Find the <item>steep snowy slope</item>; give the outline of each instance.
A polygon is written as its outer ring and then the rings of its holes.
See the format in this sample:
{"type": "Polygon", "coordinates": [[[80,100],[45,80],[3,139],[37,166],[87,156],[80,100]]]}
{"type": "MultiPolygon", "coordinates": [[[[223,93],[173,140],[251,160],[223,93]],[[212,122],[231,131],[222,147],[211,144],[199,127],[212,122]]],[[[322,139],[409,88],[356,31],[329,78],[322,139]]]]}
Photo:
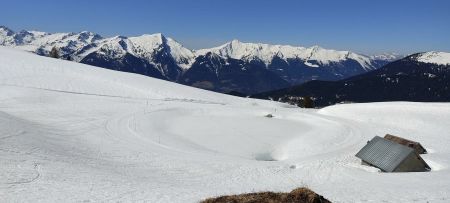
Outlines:
{"type": "Polygon", "coordinates": [[[450,202],[449,182],[450,169],[450,138],[446,135],[450,130],[450,105],[442,103],[385,103],[340,105],[318,110],[304,110],[274,102],[233,97],[206,91],[139,75],[113,71],[71,62],[43,57],[0,46],[0,202],[197,202],[201,199],[218,195],[266,190],[287,191],[300,186],[307,186],[335,202],[450,202]],[[372,136],[390,133],[420,141],[430,153],[422,157],[433,167],[430,173],[413,173],[391,174],[380,173],[374,168],[360,165],[360,160],[353,156],[372,136]],[[268,113],[274,114],[274,118],[265,118],[268,113]]]}
{"type": "Polygon", "coordinates": [[[209,99],[215,101],[226,101],[228,97],[224,95],[203,90],[192,88],[174,83],[155,79],[150,79],[144,76],[102,69],[91,66],[63,60],[56,60],[51,58],[38,56],[13,48],[0,47],[1,65],[0,73],[1,85],[36,88],[52,91],[72,92],[74,93],[96,95],[107,95],[115,97],[120,97],[160,99],[175,99],[179,98],[202,99],[209,99]]]}
{"type": "Polygon", "coordinates": [[[142,57],[151,59],[153,56],[147,54],[156,51],[154,50],[169,49],[167,51],[175,61],[178,65],[184,69],[188,69],[192,63],[195,57],[192,51],[184,47],[180,44],[171,38],[167,38],[159,32],[158,34],[148,35],[143,35],[139,37],[131,37],[130,39],[135,46],[137,54],[142,54],[142,57]]]}

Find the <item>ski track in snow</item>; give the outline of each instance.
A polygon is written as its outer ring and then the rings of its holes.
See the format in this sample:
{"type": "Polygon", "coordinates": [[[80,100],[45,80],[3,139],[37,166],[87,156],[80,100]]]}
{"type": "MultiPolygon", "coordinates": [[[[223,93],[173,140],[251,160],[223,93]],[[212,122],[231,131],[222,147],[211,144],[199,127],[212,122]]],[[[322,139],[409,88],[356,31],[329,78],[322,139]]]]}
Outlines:
{"type": "Polygon", "coordinates": [[[296,187],[307,186],[334,202],[449,202],[450,145],[450,105],[441,103],[412,103],[402,102],[337,105],[318,110],[306,110],[275,102],[233,97],[187,87],[132,74],[121,73],[63,61],[45,58],[5,48],[0,48],[0,122],[0,202],[138,202],[195,202],[211,196],[270,190],[275,191],[289,191],[296,187]],[[420,141],[431,152],[422,157],[431,165],[433,171],[429,173],[381,173],[375,168],[361,165],[355,154],[367,141],[376,135],[382,136],[388,132],[420,141]],[[14,58],[24,59],[15,63],[14,58]],[[270,113],[275,117],[265,118],[270,113]]]}

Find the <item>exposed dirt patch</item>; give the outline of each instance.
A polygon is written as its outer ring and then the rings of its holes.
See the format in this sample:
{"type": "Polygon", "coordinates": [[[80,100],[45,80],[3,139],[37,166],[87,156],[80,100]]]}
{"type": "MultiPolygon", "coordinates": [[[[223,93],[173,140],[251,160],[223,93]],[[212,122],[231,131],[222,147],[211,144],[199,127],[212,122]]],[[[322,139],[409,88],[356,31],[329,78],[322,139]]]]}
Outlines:
{"type": "Polygon", "coordinates": [[[311,190],[307,188],[298,188],[288,193],[263,192],[255,193],[251,193],[245,194],[224,196],[213,198],[208,198],[200,203],[332,203],[326,199],[322,196],[317,194],[311,190]]]}

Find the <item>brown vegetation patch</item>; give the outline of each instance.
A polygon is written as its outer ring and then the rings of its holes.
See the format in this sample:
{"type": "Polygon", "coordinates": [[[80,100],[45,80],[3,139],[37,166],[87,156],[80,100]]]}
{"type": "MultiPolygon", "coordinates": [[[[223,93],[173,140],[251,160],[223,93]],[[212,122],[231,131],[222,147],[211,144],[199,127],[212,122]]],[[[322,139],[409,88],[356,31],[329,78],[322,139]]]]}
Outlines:
{"type": "Polygon", "coordinates": [[[203,89],[207,89],[211,90],[214,89],[214,84],[212,82],[206,81],[198,81],[200,82],[196,82],[192,84],[192,86],[203,89]]]}
{"type": "Polygon", "coordinates": [[[298,188],[288,193],[263,192],[256,193],[252,193],[236,195],[223,196],[214,198],[210,198],[202,201],[201,203],[331,203],[330,201],[319,195],[307,188],[298,188]]]}

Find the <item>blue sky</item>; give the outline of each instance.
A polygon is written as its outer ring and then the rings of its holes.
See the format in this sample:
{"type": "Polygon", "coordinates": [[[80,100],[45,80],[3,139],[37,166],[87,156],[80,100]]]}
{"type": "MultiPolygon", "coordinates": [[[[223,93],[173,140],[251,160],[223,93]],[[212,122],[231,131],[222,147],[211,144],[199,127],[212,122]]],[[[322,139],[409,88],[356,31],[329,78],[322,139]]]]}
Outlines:
{"type": "Polygon", "coordinates": [[[159,1],[145,0],[116,1],[112,0],[53,0],[23,0],[19,1],[1,1],[0,24],[15,30],[30,29],[52,32],[74,32],[86,30],[98,33],[104,36],[122,35],[129,36],[160,32],[179,41],[187,47],[192,49],[213,47],[234,39],[238,39],[245,42],[257,42],[306,46],[319,45],[325,48],[354,51],[367,54],[390,52],[408,53],[433,50],[450,51],[450,0],[389,0],[328,0],[275,0],[163,0],[159,1]]]}

